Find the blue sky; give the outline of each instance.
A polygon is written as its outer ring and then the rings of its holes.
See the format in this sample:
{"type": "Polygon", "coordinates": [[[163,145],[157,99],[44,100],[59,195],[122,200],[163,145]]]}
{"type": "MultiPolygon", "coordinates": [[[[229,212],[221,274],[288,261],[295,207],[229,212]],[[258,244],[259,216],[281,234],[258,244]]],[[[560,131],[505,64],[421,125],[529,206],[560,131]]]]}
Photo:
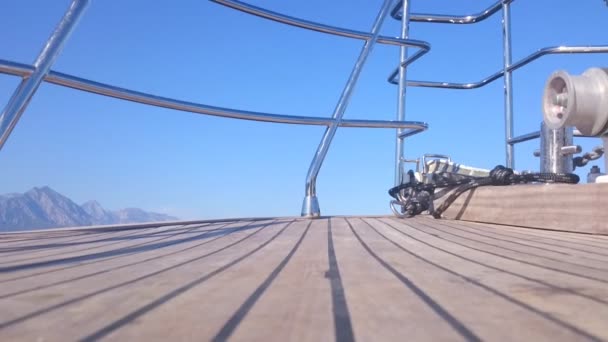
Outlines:
{"type": "MultiPolygon", "coordinates": [[[[93,198],[109,209],[133,206],[189,218],[299,215],[308,166],[322,133],[323,127],[286,125],[224,119],[156,108],[43,84],[0,154],[1,166],[0,193],[23,192],[34,186],[48,185],[80,203],[93,198]]],[[[137,0],[94,0],[52,69],[107,83],[210,105],[296,115],[330,116],[363,42],[294,28],[250,16],[204,0],[153,1],[137,0]]],[[[429,122],[430,130],[406,141],[406,156],[415,157],[427,153],[444,153],[465,164],[489,168],[504,162],[502,79],[482,89],[463,91],[412,88],[408,90],[407,119],[429,122]]],[[[394,130],[344,128],[339,130],[320,174],[317,187],[322,214],[388,214],[388,189],[393,183],[394,130]]],[[[481,23],[463,26],[411,23],[411,37],[431,42],[433,51],[410,67],[408,78],[447,81],[476,81],[500,69],[502,62],[500,14],[481,23]]],[[[608,6],[601,0],[516,0],[512,7],[514,62],[544,46],[607,44],[608,6]]],[[[3,1],[0,12],[0,58],[31,64],[68,5],[68,0],[3,1]]],[[[607,66],[608,55],[548,56],[514,73],[516,135],[537,130],[542,117],[540,101],[545,80],[556,69],[579,73],[592,66],[607,66]]],[[[395,119],[397,88],[384,81],[396,65],[398,48],[378,45],[367,62],[345,118],[395,119]]],[[[250,0],[252,4],[315,21],[361,30],[369,29],[382,1],[343,0],[321,1],[250,0]]],[[[413,12],[463,14],[477,12],[491,4],[492,0],[421,0],[412,2],[413,12]]],[[[516,168],[538,170],[538,160],[532,156],[538,140],[516,146],[516,168]]],[[[15,77],[0,75],[0,103],[4,105],[18,82],[15,77]]],[[[391,18],[384,25],[382,34],[397,36],[400,24],[391,18]]],[[[586,151],[600,143],[599,139],[578,139],[586,151]]]]}

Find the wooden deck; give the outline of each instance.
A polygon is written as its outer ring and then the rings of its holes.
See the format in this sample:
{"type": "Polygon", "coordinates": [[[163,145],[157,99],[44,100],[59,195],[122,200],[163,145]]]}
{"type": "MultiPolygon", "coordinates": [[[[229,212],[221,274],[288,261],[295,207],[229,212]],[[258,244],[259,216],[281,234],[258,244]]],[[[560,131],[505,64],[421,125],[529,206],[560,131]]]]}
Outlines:
{"type": "Polygon", "coordinates": [[[403,220],[387,217],[335,217],[315,220],[281,218],[273,220],[216,222],[152,228],[68,230],[0,235],[0,341],[137,340],[206,340],[343,341],[490,340],[551,341],[608,340],[608,237],[425,218],[403,220]]]}
{"type": "MultiPolygon", "coordinates": [[[[598,184],[526,184],[510,186],[497,186],[481,187],[462,193],[443,215],[444,218],[478,222],[494,223],[563,231],[608,235],[608,209],[608,183],[598,184]]],[[[436,200],[436,206],[442,203],[446,197],[436,200]]]]}

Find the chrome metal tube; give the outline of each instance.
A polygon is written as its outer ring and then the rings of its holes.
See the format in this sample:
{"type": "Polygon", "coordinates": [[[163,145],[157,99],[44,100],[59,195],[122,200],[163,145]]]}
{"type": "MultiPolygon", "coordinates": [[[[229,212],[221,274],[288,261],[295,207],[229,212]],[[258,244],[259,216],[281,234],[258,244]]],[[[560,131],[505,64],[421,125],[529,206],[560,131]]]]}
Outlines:
{"type": "Polygon", "coordinates": [[[573,145],[573,127],[556,129],[552,129],[543,122],[541,122],[541,129],[540,168],[541,172],[562,173],[571,173],[573,170],[573,158],[571,153],[564,153],[563,147],[569,147],[573,145]]]}
{"type": "MultiPolygon", "coordinates": [[[[289,124],[317,125],[327,126],[332,123],[334,119],[323,117],[297,116],[278,114],[271,114],[234,109],[222,107],[218,107],[153,95],[124,88],[114,86],[54,71],[50,71],[44,80],[50,83],[96,94],[129,101],[149,105],[199,114],[238,119],[289,124]]],[[[428,125],[422,122],[401,122],[386,120],[341,120],[339,127],[370,128],[395,128],[408,129],[407,133],[414,134],[427,129],[428,125]]],[[[34,68],[28,65],[0,59],[0,73],[23,77],[27,77],[34,72],[34,68]]]]}
{"type": "Polygon", "coordinates": [[[394,84],[398,85],[398,81],[394,79],[398,77],[400,67],[401,68],[405,68],[414,62],[428,52],[428,50],[427,50],[422,49],[417,51],[408,58],[401,62],[397,68],[395,68],[388,78],[388,82],[394,84]]]}
{"type": "MultiPolygon", "coordinates": [[[[345,37],[366,40],[370,39],[371,35],[370,33],[331,26],[297,18],[268,10],[236,0],[210,0],[225,6],[267,19],[293,26],[329,34],[345,37]]],[[[430,51],[431,45],[427,42],[418,40],[397,38],[378,35],[376,42],[379,43],[392,45],[416,47],[420,49],[407,60],[402,62],[401,66],[406,66],[412,63],[430,51]]],[[[398,72],[398,67],[391,78],[396,77],[398,72]]]]}
{"type": "MultiPolygon", "coordinates": [[[[407,65],[405,63],[408,57],[408,50],[407,46],[400,46],[400,61],[398,69],[398,91],[397,120],[400,121],[405,120],[406,110],[407,65]]],[[[403,136],[403,130],[397,129],[395,156],[395,168],[394,185],[397,186],[402,183],[403,173],[404,145],[405,138],[403,136]]],[[[401,21],[401,28],[400,39],[408,39],[409,35],[410,5],[410,0],[401,0],[401,13],[403,13],[401,21]]]]}
{"type": "Polygon", "coordinates": [[[326,129],[308,170],[305,188],[305,197],[302,209],[302,216],[312,217],[316,217],[320,216],[320,210],[316,194],[316,181],[318,174],[337,129],[341,121],[348,104],[357,81],[364,65],[377,40],[382,24],[389,13],[392,0],[385,0],[375,20],[371,30],[371,37],[367,39],[353,68],[332,116],[333,122],[326,129]]]}
{"type": "MultiPolygon", "coordinates": [[[[512,2],[515,0],[500,0],[484,10],[476,14],[456,16],[454,15],[432,14],[412,13],[409,20],[415,22],[432,23],[453,24],[472,24],[480,22],[490,17],[497,12],[501,10],[503,4],[512,2]]],[[[392,17],[397,20],[401,20],[404,12],[402,10],[402,1],[396,5],[391,13],[392,17]]]]}
{"type": "MultiPolygon", "coordinates": [[[[285,24],[310,30],[339,36],[359,39],[364,40],[368,40],[372,38],[372,34],[370,33],[332,26],[301,19],[272,11],[236,0],[210,0],[213,2],[253,15],[285,24]]],[[[376,39],[377,43],[393,45],[405,45],[413,47],[417,47],[428,51],[431,45],[426,42],[417,40],[395,38],[386,36],[378,35],[376,39]]]]}
{"type": "MultiPolygon", "coordinates": [[[[580,54],[603,53],[608,53],[608,45],[602,45],[598,46],[559,46],[543,48],[510,65],[506,70],[512,72],[546,55],[557,54],[580,54]]],[[[484,86],[498,79],[504,75],[505,70],[503,69],[477,82],[463,83],[432,81],[428,81],[408,80],[408,86],[419,87],[443,88],[450,89],[461,89],[463,90],[479,88],[484,86]]],[[[394,71],[388,79],[390,83],[397,85],[396,73],[394,71]]]]}
{"type": "Polygon", "coordinates": [[[90,0],[73,0],[68,9],[54,31],[49,38],[35,61],[33,66],[34,70],[28,77],[25,77],[15,91],[0,115],[0,150],[4,146],[10,135],[40,84],[49,71],[56,58],[61,51],[64,44],[73,30],[88,4],[90,0]]]}
{"type": "Polygon", "coordinates": [[[508,140],[508,144],[514,145],[523,142],[535,139],[540,137],[541,134],[540,131],[536,131],[534,132],[533,132],[514,137],[508,140]]]}
{"type": "Polygon", "coordinates": [[[399,136],[399,138],[404,139],[417,134],[427,129],[428,129],[428,127],[423,130],[419,130],[411,129],[407,131],[403,131],[399,136]]]}
{"type": "Polygon", "coordinates": [[[503,62],[504,84],[504,110],[505,132],[505,142],[506,164],[507,168],[514,168],[514,146],[508,142],[513,136],[514,125],[513,120],[513,96],[512,71],[508,69],[512,65],[511,34],[510,3],[502,3],[503,17],[502,21],[503,35],[503,51],[504,55],[503,62]]]}

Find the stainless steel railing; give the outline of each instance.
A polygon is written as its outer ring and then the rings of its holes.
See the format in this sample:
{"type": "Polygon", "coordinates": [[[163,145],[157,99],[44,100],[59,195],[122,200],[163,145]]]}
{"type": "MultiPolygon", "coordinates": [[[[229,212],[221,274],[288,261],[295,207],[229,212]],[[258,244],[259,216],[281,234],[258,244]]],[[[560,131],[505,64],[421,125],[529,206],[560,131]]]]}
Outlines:
{"type": "Polygon", "coordinates": [[[320,216],[320,209],[316,193],[316,182],[320,169],[335,135],[339,124],[341,122],[356,84],[364,65],[378,38],[381,27],[391,8],[392,0],[385,0],[382,7],[375,20],[371,30],[371,37],[367,38],[363,47],[332,115],[333,123],[327,127],[316,151],[307,173],[305,188],[305,196],[301,212],[302,216],[320,216]]]}
{"type": "MultiPolygon", "coordinates": [[[[297,116],[281,114],[273,114],[239,110],[230,108],[218,107],[159,96],[106,84],[50,70],[43,79],[49,83],[106,96],[138,103],[199,114],[246,120],[291,124],[314,125],[329,126],[334,121],[330,118],[307,116],[297,116]]],[[[399,128],[404,129],[413,134],[425,130],[428,126],[421,122],[402,122],[383,120],[343,120],[339,123],[339,127],[374,128],[399,128]]],[[[0,73],[17,76],[28,79],[34,71],[34,66],[4,60],[0,59],[0,73]]]]}
{"type": "Polygon", "coordinates": [[[5,143],[41,82],[46,82],[96,94],[149,105],[200,114],[230,118],[288,124],[319,125],[327,127],[310,167],[306,182],[306,196],[302,213],[306,216],[320,216],[320,211],[316,197],[316,178],[338,127],[395,128],[405,137],[414,135],[427,129],[428,125],[422,122],[398,120],[346,120],[343,116],[360,73],[371,50],[376,43],[406,47],[418,48],[417,52],[400,64],[405,67],[413,62],[429,51],[431,45],[423,41],[390,37],[380,35],[379,30],[384,19],[389,16],[393,0],[385,0],[370,33],[331,26],[285,15],[264,9],[235,0],[210,0],[238,10],[281,23],[329,34],[363,40],[364,44],[361,53],[334,111],[332,117],[299,116],[256,112],[213,106],[160,96],[119,87],[51,70],[51,66],[59,54],[61,49],[89,4],[90,0],[72,0],[70,6],[45,45],[35,63],[31,65],[0,59],[0,73],[21,77],[22,81],[0,115],[0,150],[5,143]]]}
{"type": "Polygon", "coordinates": [[[49,72],[51,67],[61,50],[65,42],[73,30],[88,5],[88,0],[73,1],[62,19],[47,41],[37,58],[31,67],[31,71],[27,77],[23,77],[21,82],[13,94],[8,103],[0,115],[0,149],[3,147],[37,89],[45,77],[49,72]]]}
{"type": "Polygon", "coordinates": [[[510,5],[515,0],[500,0],[478,13],[464,16],[410,13],[410,0],[384,0],[370,33],[327,25],[282,14],[236,0],[209,0],[237,10],[280,23],[328,34],[365,41],[361,52],[331,117],[298,116],[256,112],[214,106],[155,95],[115,86],[51,70],[52,65],[60,52],[63,45],[86,9],[90,0],[72,0],[71,4],[34,63],[30,65],[0,59],[0,73],[21,77],[22,81],[0,114],[0,150],[5,143],[42,81],[79,90],[138,103],[193,113],[239,119],[278,123],[327,126],[325,132],[310,165],[305,184],[305,197],[302,210],[302,216],[315,217],[321,215],[316,194],[316,179],[338,127],[396,128],[395,184],[399,184],[403,176],[402,164],[408,160],[404,156],[404,139],[428,129],[427,123],[405,120],[406,108],[406,91],[408,86],[469,90],[482,87],[502,77],[504,81],[504,107],[506,163],[509,168],[514,166],[514,144],[540,137],[537,131],[517,136],[513,134],[512,72],[545,55],[573,53],[608,53],[608,45],[590,46],[563,46],[543,48],[514,63],[511,59],[511,40],[510,5]],[[407,67],[430,50],[431,45],[427,42],[409,38],[409,22],[451,24],[471,24],[483,21],[502,10],[503,44],[503,69],[477,82],[463,83],[432,81],[407,80],[407,67]],[[360,73],[370,52],[376,43],[397,46],[401,49],[398,66],[388,77],[389,82],[398,85],[398,95],[396,120],[347,120],[343,116],[360,73]],[[385,18],[389,16],[401,21],[401,30],[399,38],[380,35],[379,30],[385,18]],[[408,53],[411,48],[417,49],[413,54],[408,53]]]}
{"type": "MultiPolygon", "coordinates": [[[[559,54],[608,53],[608,45],[601,45],[597,46],[591,45],[589,46],[563,46],[545,47],[531,54],[512,64],[506,70],[508,73],[514,71],[546,55],[559,54]]],[[[505,70],[500,70],[495,73],[486,77],[479,81],[466,83],[462,83],[435,81],[426,81],[408,80],[408,86],[423,87],[457,89],[473,89],[480,88],[500,78],[505,74],[505,70]]],[[[399,84],[396,80],[396,71],[388,77],[388,81],[393,84],[399,84]]]]}
{"type": "MultiPolygon", "coordinates": [[[[502,5],[513,2],[515,0],[500,0],[495,3],[484,10],[476,14],[456,16],[452,15],[430,14],[420,14],[412,13],[410,16],[410,21],[413,22],[441,23],[454,24],[471,24],[483,21],[502,9],[502,5]]],[[[395,6],[391,12],[392,17],[397,20],[403,20],[403,0],[395,6]]]]}
{"type": "MultiPolygon", "coordinates": [[[[578,46],[567,46],[545,47],[512,64],[511,48],[512,44],[511,39],[510,6],[514,0],[501,0],[496,2],[489,7],[476,14],[460,16],[437,14],[427,14],[407,13],[409,6],[406,4],[412,0],[400,0],[391,12],[392,18],[402,21],[402,26],[407,26],[410,22],[452,24],[472,24],[480,22],[488,18],[502,10],[503,16],[502,24],[503,32],[503,69],[477,82],[461,83],[438,81],[403,80],[399,75],[401,71],[399,67],[392,72],[387,79],[390,83],[399,85],[399,94],[405,94],[405,86],[468,90],[482,87],[502,77],[504,78],[504,106],[506,166],[514,168],[514,145],[526,141],[538,138],[541,132],[536,131],[514,137],[513,97],[512,72],[546,55],[555,54],[575,54],[608,53],[608,45],[578,46]]],[[[403,148],[398,146],[404,143],[399,139],[408,134],[398,134],[397,139],[398,148],[395,160],[395,180],[396,186],[400,181],[400,177],[403,173],[402,165],[404,158],[402,152],[403,148]]],[[[400,58],[401,67],[404,59],[400,58]]],[[[404,114],[398,117],[404,118],[404,114]]]]}

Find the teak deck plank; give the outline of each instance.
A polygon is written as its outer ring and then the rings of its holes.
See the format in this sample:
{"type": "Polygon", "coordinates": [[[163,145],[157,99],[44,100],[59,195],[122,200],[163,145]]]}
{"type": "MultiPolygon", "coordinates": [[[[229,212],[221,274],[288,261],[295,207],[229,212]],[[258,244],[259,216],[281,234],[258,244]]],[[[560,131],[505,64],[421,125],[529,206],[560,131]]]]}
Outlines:
{"type": "MultiPolygon", "coordinates": [[[[460,195],[442,215],[446,218],[477,222],[503,224],[507,225],[583,233],[608,235],[608,201],[605,195],[608,191],[608,184],[600,183],[596,184],[580,184],[576,185],[564,184],[527,184],[507,186],[486,186],[467,191],[460,195]]],[[[443,197],[435,201],[436,206],[440,205],[447,197],[443,197]]]]}
{"type": "Polygon", "coordinates": [[[42,340],[49,341],[80,340],[299,340],[303,341],[336,340],[344,341],[365,340],[608,340],[608,237],[421,217],[406,220],[387,217],[333,217],[310,220],[295,218],[203,222],[154,227],[42,231],[0,235],[0,340],[42,340]]]}

